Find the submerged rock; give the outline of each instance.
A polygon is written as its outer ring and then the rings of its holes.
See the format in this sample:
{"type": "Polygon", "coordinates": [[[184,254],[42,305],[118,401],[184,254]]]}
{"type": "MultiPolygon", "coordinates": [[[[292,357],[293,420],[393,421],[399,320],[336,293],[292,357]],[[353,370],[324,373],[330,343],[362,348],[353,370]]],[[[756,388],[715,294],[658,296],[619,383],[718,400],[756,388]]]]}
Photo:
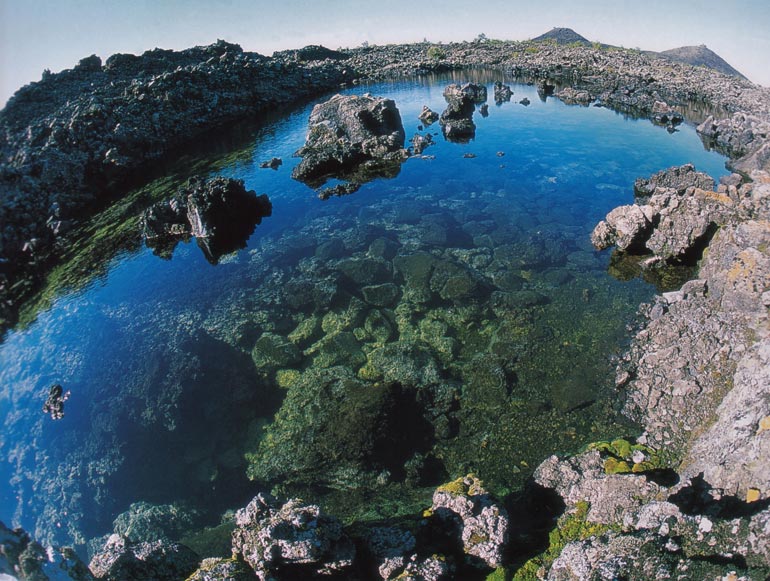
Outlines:
{"type": "Polygon", "coordinates": [[[89,565],[90,570],[96,578],[108,581],[124,581],[128,579],[153,579],[157,581],[177,581],[185,578],[195,571],[201,559],[189,548],[180,544],[161,541],[133,543],[121,535],[113,534],[108,539],[101,551],[94,556],[89,565]]]}
{"type": "Polygon", "coordinates": [[[209,558],[202,561],[199,567],[186,581],[256,581],[257,577],[254,571],[248,564],[237,558],[209,558]]]}
{"type": "Polygon", "coordinates": [[[405,136],[400,114],[393,101],[367,94],[362,96],[350,95],[336,95],[329,100],[314,107],[309,119],[309,130],[305,144],[294,154],[303,159],[292,172],[292,177],[311,185],[320,185],[328,177],[347,177],[357,174],[359,184],[388,171],[397,171],[404,158],[403,148],[405,136]]]}
{"type": "Polygon", "coordinates": [[[385,581],[396,578],[403,572],[409,560],[409,556],[414,552],[416,545],[415,537],[411,532],[391,527],[375,527],[367,531],[364,541],[367,551],[377,567],[377,571],[381,579],[385,581]]]}
{"type": "Polygon", "coordinates": [[[147,245],[164,255],[170,255],[180,240],[194,236],[209,261],[216,264],[221,256],[244,247],[248,238],[262,219],[272,214],[272,205],[266,194],[258,195],[253,191],[246,191],[242,180],[220,177],[209,179],[192,178],[171,201],[157,203],[144,212],[141,221],[141,226],[147,245]]]}
{"type": "Polygon", "coordinates": [[[196,511],[177,504],[166,504],[158,505],[145,502],[137,502],[131,504],[128,510],[117,516],[113,523],[113,532],[125,537],[129,542],[147,542],[164,541],[168,542],[175,538],[179,538],[186,532],[193,528],[200,516],[196,511]]]}
{"type": "Polygon", "coordinates": [[[282,505],[270,496],[259,494],[246,507],[237,511],[235,519],[236,528],[233,534],[233,551],[244,559],[263,581],[277,577],[307,578],[312,576],[338,574],[352,567],[356,549],[345,533],[339,520],[324,513],[318,506],[304,504],[298,500],[290,500],[282,505]]]}
{"type": "Polygon", "coordinates": [[[45,548],[33,539],[23,530],[19,528],[12,530],[8,528],[0,520],[0,579],[17,579],[21,581],[92,581],[94,577],[72,548],[45,548]]]}

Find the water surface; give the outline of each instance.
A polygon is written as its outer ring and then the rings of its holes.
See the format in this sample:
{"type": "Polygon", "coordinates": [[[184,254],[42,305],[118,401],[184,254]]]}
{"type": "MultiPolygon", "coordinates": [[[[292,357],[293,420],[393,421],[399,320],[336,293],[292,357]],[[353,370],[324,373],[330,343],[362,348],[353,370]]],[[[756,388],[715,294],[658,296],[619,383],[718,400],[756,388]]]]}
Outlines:
{"type": "MultiPolygon", "coordinates": [[[[111,520],[134,502],[184,502],[202,512],[201,522],[217,522],[222,511],[244,504],[256,491],[271,490],[321,502],[346,519],[381,519],[417,512],[440,481],[474,471],[499,495],[516,490],[547,454],[573,452],[589,441],[634,431],[616,416],[612,403],[612,358],[622,350],[639,303],[650,298],[655,289],[638,279],[623,283],[606,274],[610,255],[593,251],[588,238],[593,226],[617,205],[631,203],[633,179],[688,161],[717,178],[726,173],[722,156],[704,150],[692,127],[673,132],[596,107],[567,106],[555,99],[540,101],[534,87],[515,84],[513,101],[495,106],[490,85],[489,117],[476,113],[477,137],[466,145],[443,141],[438,124],[424,129],[435,134],[436,144],[403,165],[397,178],[366,183],[356,194],[321,202],[314,191],[290,178],[312,104],[298,109],[255,131],[246,149],[209,154],[206,171],[243,179],[248,188],[269,195],[274,208],[241,250],[212,266],[193,241],[178,245],[169,261],[136,242],[119,245],[123,252],[97,265],[92,235],[72,262],[55,273],[74,291],[49,293],[26,327],[10,333],[0,348],[0,520],[24,526],[48,542],[81,544],[112,529],[111,520]],[[53,382],[71,391],[63,420],[54,421],[40,411],[53,382]],[[285,162],[276,172],[258,165],[275,155],[285,162]]],[[[351,88],[395,99],[409,139],[418,129],[422,105],[442,111],[444,78],[351,88]]],[[[142,203],[134,201],[96,220],[105,239],[137,240],[142,203]]],[[[166,176],[132,199],[148,201],[171,193],[198,160],[191,160],[180,174],[166,176]]]]}

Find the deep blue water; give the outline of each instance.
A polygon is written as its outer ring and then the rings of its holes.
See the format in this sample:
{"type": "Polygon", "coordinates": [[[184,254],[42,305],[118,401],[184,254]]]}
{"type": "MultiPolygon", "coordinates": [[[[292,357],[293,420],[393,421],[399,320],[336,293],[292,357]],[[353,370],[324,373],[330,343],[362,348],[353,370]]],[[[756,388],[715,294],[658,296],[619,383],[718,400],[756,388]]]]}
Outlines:
{"type": "MultiPolygon", "coordinates": [[[[312,103],[255,132],[250,159],[225,166],[221,174],[245,180],[247,188],[269,194],[274,209],[250,238],[248,247],[213,267],[193,242],[178,245],[171,260],[162,260],[146,248],[114,258],[106,274],[76,293],[62,295],[25,330],[11,332],[0,347],[0,459],[0,521],[24,526],[48,541],[82,543],[88,537],[109,532],[111,519],[134,501],[167,502],[183,498],[215,511],[238,505],[257,489],[245,480],[243,454],[258,446],[257,431],[270,422],[285,393],[253,368],[250,350],[262,331],[287,335],[299,319],[285,305],[279,291],[294,277],[327,272],[311,251],[323,242],[339,237],[353,259],[365,252],[371,238],[382,235],[398,242],[400,255],[427,250],[487,273],[500,246],[535,241],[542,252],[563,254],[563,259],[510,265],[525,287],[550,297],[550,305],[533,310],[526,332],[543,343],[542,360],[519,361],[512,402],[542,390],[541,401],[558,410],[565,385],[602,382],[596,375],[611,368],[610,357],[622,340],[639,302],[648,299],[655,290],[642,281],[619,282],[606,273],[610,253],[594,253],[587,238],[595,224],[617,205],[631,203],[633,179],[688,161],[717,178],[726,173],[722,156],[705,151],[693,129],[684,125],[673,135],[645,121],[630,120],[604,108],[568,106],[551,97],[543,103],[532,86],[515,85],[512,102],[495,106],[490,85],[489,117],[475,114],[476,138],[468,144],[449,143],[436,134],[436,144],[424,152],[433,159],[409,159],[395,179],[368,182],[356,194],[321,202],[310,188],[291,179],[292,153],[302,145],[312,103]],[[39,411],[51,384],[59,382],[72,392],[63,420],[53,421],[39,411]],[[427,227],[464,228],[463,242],[426,242],[427,227]],[[279,170],[259,169],[258,163],[275,156],[284,159],[279,170]],[[541,361],[553,361],[554,370],[544,369],[541,361]],[[517,102],[525,96],[532,102],[527,108],[517,102]],[[588,357],[603,363],[585,367],[588,357]]],[[[499,476],[499,467],[467,453],[467,441],[500,442],[499,457],[536,461],[543,449],[530,452],[494,429],[476,430],[476,413],[470,407],[457,444],[443,443],[440,456],[449,477],[466,468],[478,468],[503,489],[514,485],[499,476]]],[[[417,115],[426,104],[439,113],[445,106],[442,82],[424,80],[352,88],[347,93],[370,93],[395,99],[409,139],[418,129],[417,115]]],[[[451,309],[462,311],[461,303],[450,307],[417,309],[418,315],[451,323],[451,309]]],[[[468,339],[457,356],[463,359],[474,340],[468,339]]],[[[532,345],[521,348],[525,357],[535,357],[532,345]]],[[[458,331],[446,331],[464,345],[458,331]]],[[[578,426],[578,440],[588,438],[578,426]]],[[[427,130],[439,134],[438,123],[427,130]]]]}

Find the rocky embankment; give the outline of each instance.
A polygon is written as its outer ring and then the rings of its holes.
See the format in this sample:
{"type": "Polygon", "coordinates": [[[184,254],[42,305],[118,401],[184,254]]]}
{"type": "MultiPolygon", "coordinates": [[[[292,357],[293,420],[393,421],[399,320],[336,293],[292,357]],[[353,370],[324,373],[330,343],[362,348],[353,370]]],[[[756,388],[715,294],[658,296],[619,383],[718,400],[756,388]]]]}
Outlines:
{"type": "MultiPolygon", "coordinates": [[[[624,254],[641,254],[642,268],[651,269],[674,263],[699,263],[698,277],[641,309],[646,318],[618,369],[616,382],[626,413],[644,427],[640,438],[598,444],[576,458],[550,458],[535,471],[537,485],[556,491],[566,508],[543,553],[521,564],[512,557],[511,520],[472,477],[438,489],[421,533],[392,530],[350,540],[338,522],[311,506],[259,497],[233,517],[235,561],[205,562],[197,572],[198,559],[181,546],[112,538],[90,567],[99,578],[131,578],[120,567],[137,566],[146,575],[211,579],[268,577],[287,573],[344,575],[375,564],[380,578],[451,579],[467,567],[521,579],[658,578],[764,579],[770,571],[770,469],[770,327],[770,98],[768,91],[743,80],[707,70],[653,59],[637,51],[531,43],[476,43],[375,47],[338,52],[297,51],[266,58],[222,42],[178,53],[154,50],[139,57],[118,54],[103,64],[93,56],[72,69],[20,90],[0,115],[5,138],[2,148],[2,293],[8,298],[23,296],[21,273],[35,267],[79,219],[131,171],[208,129],[351,80],[446,71],[471,65],[497,67],[515,75],[544,80],[543,88],[571,102],[600,105],[673,124],[680,106],[695,102],[714,111],[697,127],[705,142],[730,156],[734,173],[717,186],[689,167],[673,169],[637,183],[638,203],[613,211],[593,234],[596,246],[616,245],[624,254]],[[444,535],[449,539],[443,547],[431,545],[444,535]]],[[[43,550],[22,533],[2,529],[1,571],[23,576],[53,564],[71,578],[91,578],[67,553],[43,550]]]]}
{"type": "Polygon", "coordinates": [[[66,232],[138,180],[136,171],[198,137],[201,133],[352,82],[437,73],[469,67],[494,67],[516,77],[548,80],[547,87],[568,87],[565,100],[587,104],[593,102],[642,117],[664,116],[667,123],[674,106],[697,102],[714,109],[715,115],[700,129],[705,138],[723,150],[755,155],[766,168],[770,152],[759,147],[768,130],[769,91],[746,81],[703,68],[657,59],[637,51],[591,46],[557,45],[547,42],[512,42],[490,41],[469,43],[392,45],[333,51],[319,46],[277,53],[270,57],[244,52],[239,46],[220,41],[212,45],[178,52],[156,49],[139,56],[117,53],[103,63],[96,55],[84,59],[72,69],[56,74],[45,72],[42,79],[19,90],[0,113],[3,138],[0,148],[0,307],[5,327],[14,321],[15,306],[36,288],[35,277],[41,277],[67,246],[66,232]]]}
{"type": "Polygon", "coordinates": [[[764,459],[770,452],[770,324],[770,175],[751,153],[732,162],[749,174],[724,177],[715,191],[712,179],[688,166],[673,168],[636,183],[637,203],[615,209],[593,230],[592,241],[598,249],[615,244],[621,252],[645,255],[642,268],[699,260],[699,276],[641,308],[646,321],[618,368],[616,383],[627,414],[645,428],[636,445],[623,451],[594,450],[563,462],[554,457],[539,467],[535,477],[541,485],[557,490],[571,511],[581,502],[590,502],[587,521],[610,527],[603,535],[578,540],[566,546],[549,571],[548,579],[582,579],[605,575],[630,579],[669,578],[729,578],[764,579],[770,570],[770,471],[764,459]],[[643,478],[649,451],[664,458],[669,474],[643,478]]]}
{"type": "Polygon", "coordinates": [[[103,63],[96,55],[83,59],[72,69],[56,74],[44,73],[42,80],[20,89],[0,113],[0,226],[0,292],[5,325],[13,321],[13,306],[36,286],[30,275],[43,275],[47,264],[66,248],[66,234],[72,227],[137,183],[136,170],[198,137],[201,133],[335,88],[354,77],[350,71],[331,60],[300,61],[295,58],[270,58],[254,53],[244,53],[239,46],[220,41],[215,44],[178,52],[156,49],[140,55],[115,54],[103,63]]]}

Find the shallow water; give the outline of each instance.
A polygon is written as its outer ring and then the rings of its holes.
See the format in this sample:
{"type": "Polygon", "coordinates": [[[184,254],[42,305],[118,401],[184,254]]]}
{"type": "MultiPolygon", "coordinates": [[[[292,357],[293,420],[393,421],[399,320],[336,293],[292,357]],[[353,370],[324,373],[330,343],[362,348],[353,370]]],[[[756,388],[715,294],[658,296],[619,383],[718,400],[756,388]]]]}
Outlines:
{"type": "MultiPolygon", "coordinates": [[[[245,180],[247,188],[270,195],[274,214],[257,227],[246,248],[212,266],[194,242],[178,245],[171,260],[160,259],[149,248],[128,244],[94,279],[91,267],[63,276],[79,290],[58,294],[27,328],[10,333],[0,348],[0,477],[0,520],[27,527],[45,541],[83,544],[88,538],[110,532],[112,519],[134,502],[187,502],[204,512],[203,522],[215,522],[222,511],[245,503],[256,491],[270,489],[322,502],[347,519],[379,519],[416,512],[440,481],[474,471],[499,495],[517,489],[546,455],[574,451],[589,441],[634,432],[614,414],[611,397],[612,357],[621,351],[639,303],[651,297],[655,289],[640,280],[621,282],[606,274],[610,254],[593,252],[587,236],[611,208],[632,201],[633,179],[688,161],[717,178],[726,173],[722,156],[704,150],[695,132],[685,125],[676,133],[599,108],[567,106],[555,99],[540,101],[534,87],[515,84],[513,101],[495,106],[490,85],[489,117],[475,113],[476,138],[468,144],[445,143],[435,124],[436,144],[403,165],[397,178],[366,183],[357,194],[321,202],[312,190],[290,178],[312,103],[258,130],[245,150],[214,155],[216,172],[245,180]],[[71,391],[63,419],[55,421],[39,411],[53,382],[71,391]],[[284,158],[278,171],[257,167],[272,156],[284,158]]],[[[409,139],[417,130],[417,116],[424,103],[441,112],[445,80],[432,79],[353,88],[350,93],[369,92],[396,100],[409,139]]],[[[132,204],[111,229],[136,228],[126,215],[140,213],[132,204]]],[[[173,190],[176,177],[165,181],[157,194],[173,190]]]]}

